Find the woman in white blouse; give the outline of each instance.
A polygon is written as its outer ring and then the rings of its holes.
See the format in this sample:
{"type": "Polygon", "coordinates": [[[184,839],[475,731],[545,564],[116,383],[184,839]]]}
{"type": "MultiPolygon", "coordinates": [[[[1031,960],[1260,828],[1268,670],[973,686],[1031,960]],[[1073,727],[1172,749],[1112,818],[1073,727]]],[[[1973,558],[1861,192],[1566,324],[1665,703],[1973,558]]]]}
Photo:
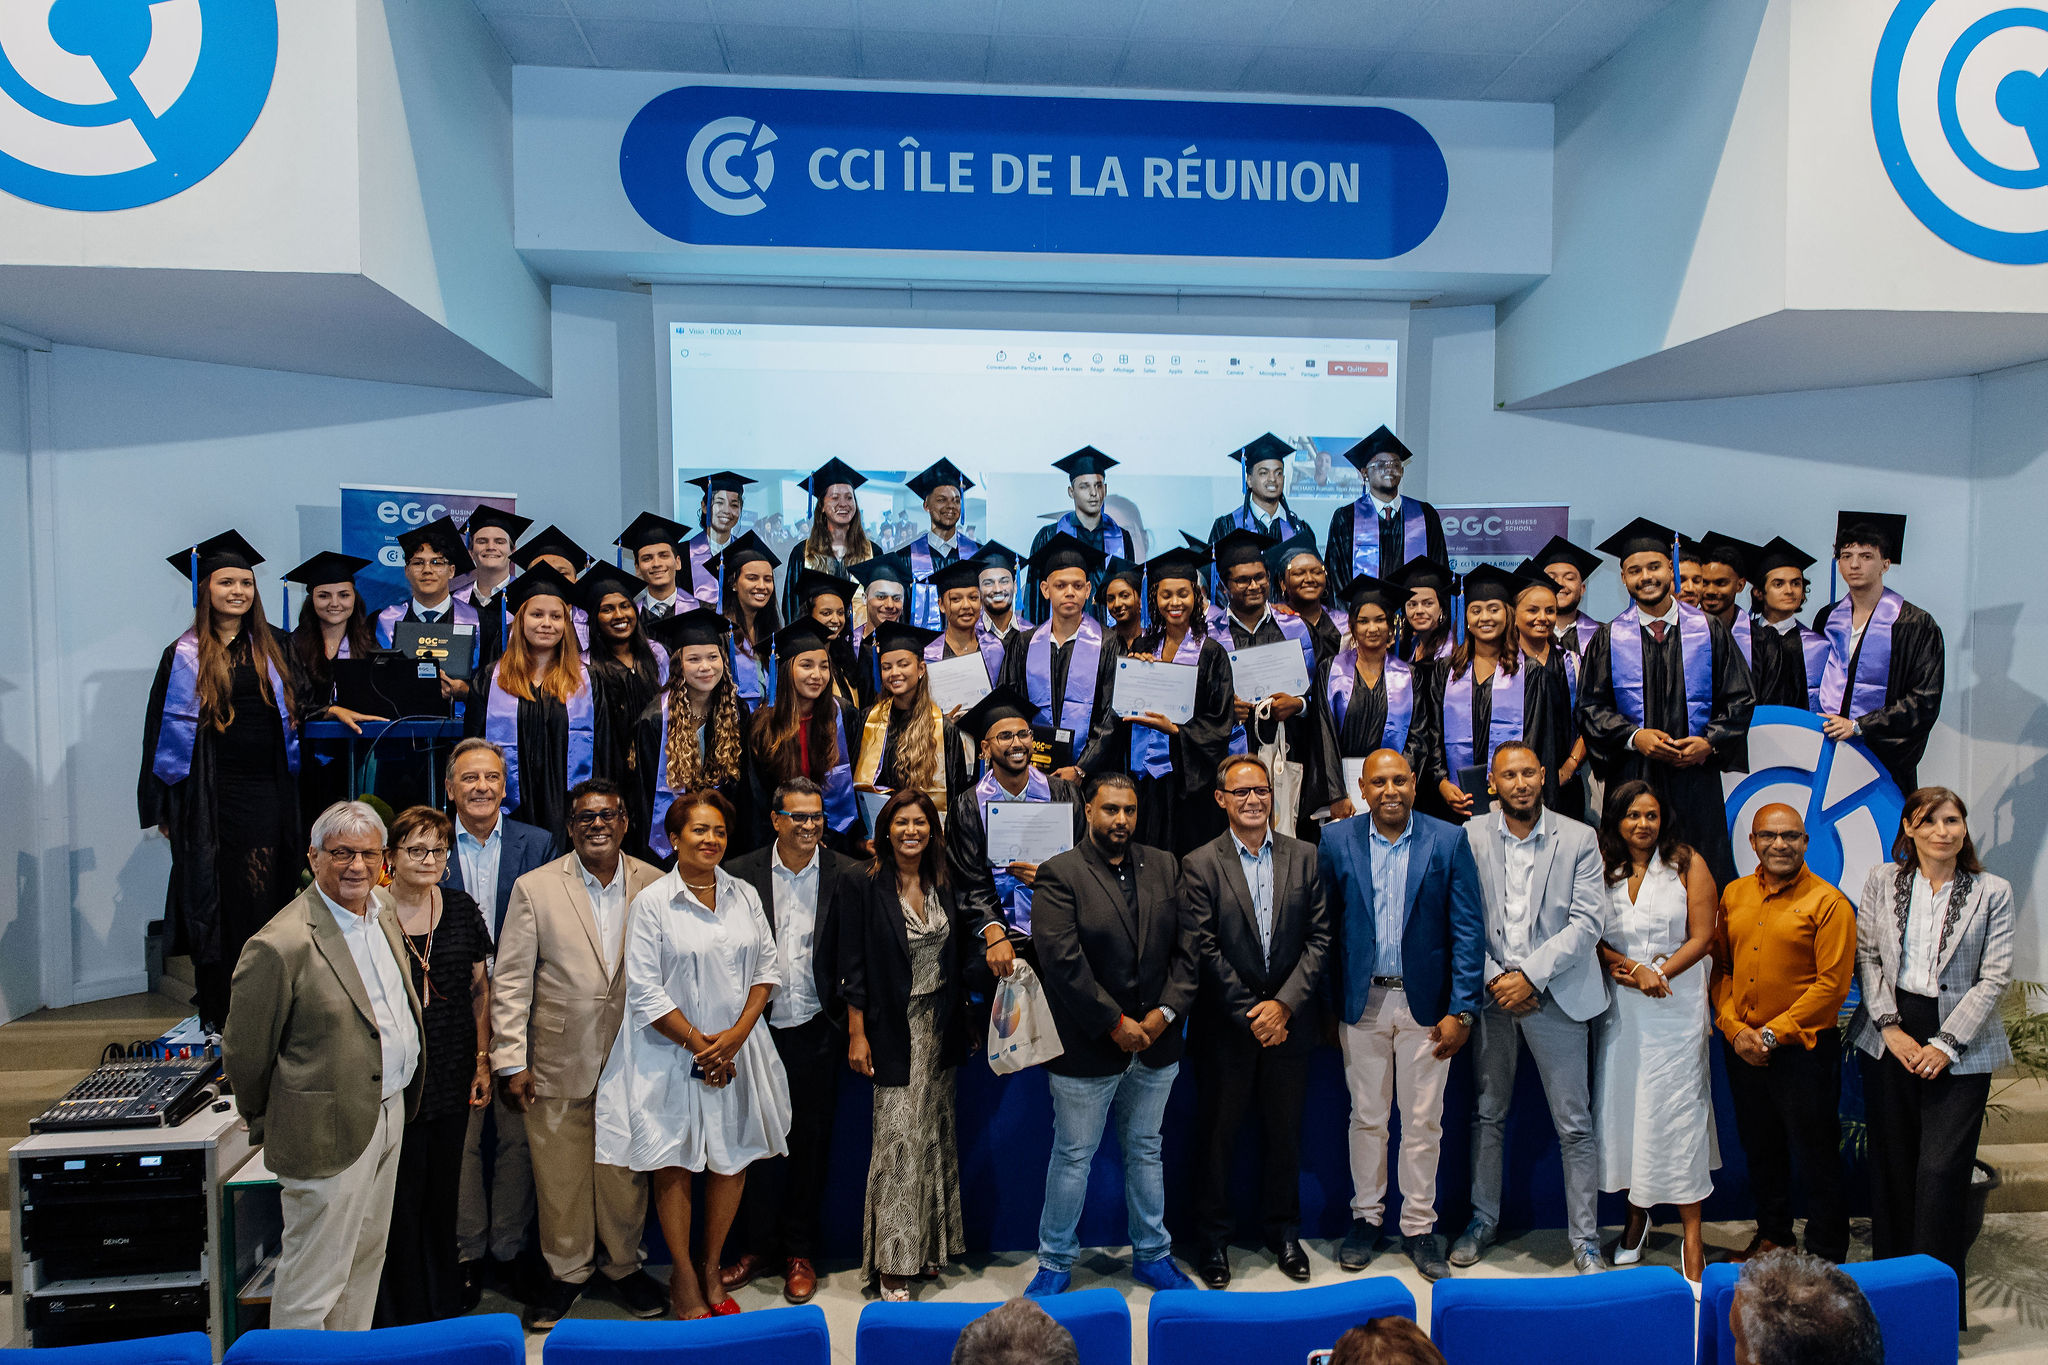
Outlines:
{"type": "Polygon", "coordinates": [[[791,1111],[786,1074],[771,1039],[755,1027],[780,981],[779,963],[768,919],[753,887],[719,868],[736,816],[727,798],[709,789],[677,797],[664,823],[677,857],[676,869],[644,890],[634,902],[625,954],[630,1070],[626,1116],[599,1114],[600,1159],[650,1173],[657,1214],[673,1260],[670,1295],[677,1318],[697,1318],[739,1312],[719,1281],[723,1244],[738,1209],[747,1166],[761,1158],[786,1154],[791,1111]],[[690,1255],[692,1176],[705,1175],[703,1255],[690,1255]],[[605,1150],[604,1132],[622,1129],[629,1135],[623,1162],[605,1150]]]}
{"type": "Polygon", "coordinates": [[[1877,1259],[1925,1252],[1950,1265],[1962,1283],[1966,1252],[1963,1212],[1992,1074],[2013,1058],[1999,1012],[1999,1000],[2011,980],[2016,911],[2010,883],[1983,870],[1968,830],[1966,805],[1945,787],[1925,787],[1907,796],[1891,862],[1871,869],[1858,902],[1857,968],[1862,1000],[1850,1027],[1850,1043],[1861,1050],[1871,1167],[1873,1252],[1877,1259]]]}

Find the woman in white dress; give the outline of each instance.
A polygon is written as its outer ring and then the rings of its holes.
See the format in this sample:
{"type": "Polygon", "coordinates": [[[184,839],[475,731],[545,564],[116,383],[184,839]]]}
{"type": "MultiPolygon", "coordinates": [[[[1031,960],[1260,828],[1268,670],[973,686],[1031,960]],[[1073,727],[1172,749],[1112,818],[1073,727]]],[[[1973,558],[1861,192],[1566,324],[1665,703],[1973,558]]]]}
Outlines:
{"type": "Polygon", "coordinates": [[[1701,1230],[1701,1202],[1712,1189],[1711,1170],[1718,1165],[1710,1084],[1709,957],[1718,914],[1718,894],[1705,861],[1677,839],[1664,802],[1646,782],[1622,783],[1608,799],[1599,835],[1610,895],[1600,956],[1618,988],[1601,1028],[1596,1072],[1595,1117],[1603,1190],[1627,1195],[1628,1220],[1612,1257],[1617,1266],[1640,1262],[1653,1208],[1676,1204],[1683,1228],[1682,1272],[1698,1294],[1705,1256],[1701,1230]]]}
{"type": "Polygon", "coordinates": [[[655,1207],[674,1263],[669,1296],[677,1318],[697,1318],[739,1312],[720,1282],[721,1250],[740,1203],[746,1169],[755,1160],[786,1153],[791,1110],[786,1074],[768,1033],[755,1027],[781,980],[773,934],[755,889],[719,868],[734,821],[734,807],[715,790],[679,795],[668,810],[665,829],[677,855],[676,869],[642,891],[633,906],[625,955],[629,1073],[625,1115],[611,1114],[600,1093],[598,1160],[650,1173],[655,1207]],[[690,1254],[692,1176],[705,1175],[705,1240],[701,1257],[690,1254]],[[623,1131],[625,1152],[609,1151],[623,1131]]]}

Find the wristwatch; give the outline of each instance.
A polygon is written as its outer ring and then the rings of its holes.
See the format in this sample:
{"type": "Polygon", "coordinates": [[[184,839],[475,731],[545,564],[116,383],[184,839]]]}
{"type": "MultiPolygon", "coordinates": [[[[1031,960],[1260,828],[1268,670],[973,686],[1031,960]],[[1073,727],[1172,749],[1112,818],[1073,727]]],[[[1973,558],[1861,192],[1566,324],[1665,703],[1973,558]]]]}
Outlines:
{"type": "Polygon", "coordinates": [[[1460,1025],[1468,1029],[1472,1028],[1475,1022],[1475,1015],[1469,1011],[1460,1011],[1454,1016],[1460,1025]]]}
{"type": "Polygon", "coordinates": [[[1767,1026],[1759,1030],[1760,1038],[1767,1053],[1773,1051],[1780,1044],[1775,1032],[1767,1026]]]}
{"type": "Polygon", "coordinates": [[[1859,720],[1852,721],[1851,736],[1861,737],[1863,733],[1863,728],[1859,720]]]}

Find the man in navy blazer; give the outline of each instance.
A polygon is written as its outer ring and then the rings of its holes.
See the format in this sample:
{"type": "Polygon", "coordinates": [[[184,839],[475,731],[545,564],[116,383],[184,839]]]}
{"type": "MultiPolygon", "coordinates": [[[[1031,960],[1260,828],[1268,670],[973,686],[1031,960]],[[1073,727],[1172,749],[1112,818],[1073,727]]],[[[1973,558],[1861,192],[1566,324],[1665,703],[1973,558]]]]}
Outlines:
{"type": "MultiPolygon", "coordinates": [[[[456,818],[455,836],[441,884],[469,893],[477,902],[495,943],[501,932],[513,885],[518,878],[553,860],[553,838],[544,830],[511,819],[500,811],[506,790],[504,753],[491,741],[477,737],[462,740],[451,753],[444,776],[445,793],[456,818]]],[[[499,1099],[488,1108],[495,1126],[495,1159],[491,1191],[486,1194],[481,1157],[485,1109],[471,1109],[461,1178],[457,1227],[458,1247],[465,1271],[465,1307],[476,1307],[484,1279],[491,1278],[502,1287],[509,1286],[509,1268],[522,1249],[536,1209],[523,1115],[499,1099]]]]}
{"type": "Polygon", "coordinates": [[[1470,848],[1457,826],[1414,812],[1416,775],[1402,754],[1384,748],[1366,757],[1358,785],[1364,815],[1326,827],[1319,848],[1319,868],[1334,920],[1340,1045],[1351,1099],[1350,1162],[1354,1187],[1351,1229],[1340,1248],[1339,1263],[1347,1272],[1365,1268],[1380,1237],[1388,1178],[1387,1146],[1392,1105],[1401,1106],[1401,1228],[1407,1253],[1421,1274],[1433,1281],[1451,1273],[1435,1225],[1435,1200],[1444,1093],[1452,1058],[1467,1040],[1482,1002],[1485,924],[1479,877],[1470,848]]]}

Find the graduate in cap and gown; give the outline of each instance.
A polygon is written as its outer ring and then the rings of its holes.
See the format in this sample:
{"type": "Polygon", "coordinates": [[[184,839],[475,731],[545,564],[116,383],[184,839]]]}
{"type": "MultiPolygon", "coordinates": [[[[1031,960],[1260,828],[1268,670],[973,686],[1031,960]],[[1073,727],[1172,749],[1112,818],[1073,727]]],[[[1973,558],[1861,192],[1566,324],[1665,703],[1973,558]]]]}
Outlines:
{"type": "Polygon", "coordinates": [[[1357,500],[1334,511],[1326,536],[1324,561],[1340,594],[1355,576],[1386,577],[1406,562],[1423,557],[1447,568],[1449,560],[1439,514],[1433,505],[1399,493],[1406,461],[1414,454],[1384,424],[1343,454],[1364,475],[1365,491],[1357,500]]]}
{"type": "Polygon", "coordinates": [[[1677,537],[1669,528],[1638,517],[1599,546],[1618,560],[1631,605],[1598,632],[1584,655],[1577,716],[1596,770],[1609,792],[1622,781],[1641,778],[1658,791],[1672,812],[1678,836],[1704,856],[1720,887],[1736,876],[1720,775],[1747,768],[1747,734],[1755,699],[1749,670],[1725,625],[1675,598],[1672,544],[1677,537]]]}
{"type": "Polygon", "coordinates": [[[1303,531],[1267,550],[1265,558],[1270,578],[1273,613],[1280,617],[1294,616],[1306,626],[1314,644],[1317,666],[1325,665],[1345,647],[1348,630],[1347,614],[1338,606],[1320,550],[1311,534],[1303,531]]]}
{"type": "Polygon", "coordinates": [[[497,744],[505,752],[506,792],[503,809],[514,819],[547,831],[566,849],[567,791],[595,773],[596,705],[589,672],[575,636],[571,616],[581,595],[575,585],[551,564],[537,564],[516,578],[507,591],[512,620],[504,654],[479,680],[468,728],[497,744]]]}
{"type": "Polygon", "coordinates": [[[1219,764],[1232,749],[1233,716],[1230,668],[1225,647],[1208,634],[1199,608],[1199,584],[1206,572],[1207,555],[1179,546],[1154,557],[1145,565],[1151,625],[1128,652],[1131,658],[1197,668],[1194,714],[1182,725],[1156,713],[1126,719],[1117,715],[1112,707],[1115,658],[1105,674],[1091,734],[1078,766],[1085,773],[1127,769],[1136,780],[1139,813],[1133,840],[1183,856],[1222,832],[1226,821],[1212,793],[1219,764]]]}
{"type": "MultiPolygon", "coordinates": [[[[385,720],[389,717],[358,712],[336,704],[334,660],[365,658],[377,648],[374,628],[353,578],[370,560],[332,552],[317,553],[284,575],[286,584],[299,584],[303,594],[297,622],[287,642],[298,723],[333,719],[360,735],[362,722],[385,720]]],[[[300,810],[315,813],[349,796],[350,767],[339,754],[302,751],[299,775],[300,810]]]]}
{"type": "Polygon", "coordinates": [[[1476,801],[1460,780],[1469,769],[1488,769],[1495,749],[1510,741],[1527,742],[1528,697],[1514,620],[1514,599],[1526,582],[1514,573],[1483,563],[1463,576],[1464,635],[1440,667],[1428,669],[1422,680],[1423,705],[1430,718],[1430,746],[1417,779],[1421,792],[1453,822],[1463,823],[1475,815],[1476,801]]]}
{"type": "MultiPolygon", "coordinates": [[[[828,841],[839,852],[852,854],[865,836],[854,795],[851,760],[863,720],[858,710],[842,706],[834,691],[829,637],[815,621],[802,620],[782,630],[774,640],[775,677],[772,703],[755,707],[751,725],[752,769],[755,809],[764,823],[773,812],[775,792],[782,782],[802,775],[823,788],[828,841]]],[[[771,835],[764,827],[759,836],[764,843],[771,835]]]]}
{"type": "Polygon", "coordinates": [[[686,481],[702,492],[699,532],[682,540],[682,553],[689,563],[690,575],[680,586],[714,609],[723,607],[720,576],[706,568],[711,560],[725,553],[738,536],[738,524],[744,507],[744,489],[757,481],[731,471],[720,471],[686,481]]]}
{"type": "Polygon", "coordinates": [[[970,560],[978,565],[982,612],[977,631],[997,639],[1007,648],[1017,639],[1027,634],[1034,626],[1029,612],[1023,611],[1017,599],[1019,558],[1010,548],[993,539],[982,547],[970,560]]]}
{"type": "Polygon", "coordinates": [[[1777,705],[1819,712],[1819,690],[1829,652],[1827,636],[1802,624],[1799,617],[1809,594],[1806,571],[1817,560],[1782,537],[1775,537],[1761,548],[1754,562],[1752,594],[1756,609],[1754,675],[1758,705],[1777,705]]]}
{"type": "MultiPolygon", "coordinates": [[[[397,625],[404,623],[448,624],[453,635],[467,634],[472,643],[472,678],[477,673],[474,663],[479,621],[477,609],[468,601],[450,593],[455,578],[474,569],[460,533],[451,519],[444,516],[402,533],[398,539],[410,594],[380,611],[375,622],[379,647],[392,649],[397,625]]],[[[442,670],[440,680],[441,696],[459,703],[471,693],[471,682],[450,676],[442,670]]]]}
{"type": "MultiPolygon", "coordinates": [[[[641,512],[616,539],[614,544],[631,557],[627,567],[642,584],[634,603],[645,627],[697,606],[701,599],[695,593],[695,571],[684,549],[691,533],[683,525],[650,512],[641,512]]],[[[717,598],[714,582],[711,598],[717,598]]],[[[716,607],[716,599],[707,604],[716,607]]]]}
{"type": "MultiPolygon", "coordinates": [[[[514,551],[514,560],[523,571],[542,565],[550,566],[573,584],[594,561],[593,557],[556,525],[550,525],[514,551]]],[[[579,649],[587,652],[589,644],[588,613],[573,600],[570,607],[571,624],[579,649]]]]}
{"type": "Polygon", "coordinates": [[[138,786],[139,826],[158,830],[170,844],[172,862],[164,910],[171,936],[170,952],[189,955],[196,969],[196,1009],[205,1027],[216,1031],[226,1019],[232,974],[242,947],[296,892],[306,844],[298,813],[299,736],[292,677],[285,643],[267,622],[253,571],[264,559],[232,529],[167,557],[192,583],[192,623],[163,653],[148,698],[138,786]]]}
{"type": "Polygon", "coordinates": [[[1010,963],[1020,956],[1036,964],[1030,941],[1030,909],[1037,864],[1017,862],[994,865],[988,861],[987,814],[991,802],[1049,802],[1069,804],[1073,818],[1073,847],[1079,848],[1087,827],[1079,789],[1063,778],[1043,772],[1033,764],[1033,708],[1028,699],[1010,687],[998,687],[960,717],[958,728],[976,748],[986,769],[973,785],[953,795],[946,833],[948,866],[960,906],[969,917],[970,933],[980,941],[990,968],[999,976],[1009,975],[1010,963]]]}
{"type": "Polygon", "coordinates": [[[1345,779],[1343,759],[1361,760],[1384,747],[1402,753],[1416,773],[1423,772],[1430,747],[1430,714],[1419,704],[1415,671],[1392,649],[1407,591],[1382,579],[1363,576],[1354,578],[1346,594],[1347,644],[1314,675],[1311,705],[1321,787],[1304,785],[1303,806],[1317,812],[1327,807],[1328,820],[1343,820],[1359,813],[1359,795],[1345,779]]]}
{"type": "Polygon", "coordinates": [[[1745,661],[1754,673],[1756,666],[1751,618],[1746,600],[1755,560],[1762,552],[1760,547],[1725,533],[1711,531],[1700,537],[1699,607],[1727,627],[1745,661]]]}
{"type": "Polygon", "coordinates": [[[937,570],[973,557],[981,546],[960,530],[965,493],[976,485],[949,460],[943,457],[912,478],[905,485],[920,497],[929,520],[929,530],[904,547],[911,584],[911,601],[905,619],[927,629],[940,629],[942,617],[935,593],[925,586],[937,570]]]}
{"type": "Polygon", "coordinates": [[[979,566],[970,560],[957,560],[935,572],[925,583],[920,584],[938,604],[942,628],[924,651],[927,663],[974,654],[982,658],[991,689],[1002,679],[1008,651],[994,636],[983,636],[976,628],[980,619],[979,566]]]}
{"type": "Polygon", "coordinates": [[[1944,635],[1932,616],[1884,585],[1885,574],[1901,560],[1905,515],[1845,510],[1839,514],[1835,543],[1836,568],[1847,594],[1816,617],[1814,627],[1827,640],[1829,652],[1818,687],[1817,708],[1829,739],[1859,739],[1891,774],[1903,794],[1917,789],[1917,766],[1940,710],[1945,678],[1944,635]]]}
{"type": "Polygon", "coordinates": [[[1553,536],[1528,562],[1530,566],[1551,579],[1556,586],[1557,608],[1554,635],[1558,643],[1571,653],[1581,656],[1602,622],[1590,616],[1583,608],[1586,582],[1600,566],[1600,557],[1561,536],[1553,536]]]}
{"type": "Polygon", "coordinates": [[[718,582],[722,613],[731,624],[730,665],[740,696],[753,707],[770,698],[774,678],[773,643],[781,625],[775,590],[775,571],[782,561],[754,531],[750,530],[735,538],[722,553],[707,561],[704,568],[718,582]]]}
{"type": "Polygon", "coordinates": [[[1117,654],[1124,652],[1145,627],[1143,566],[1119,558],[1106,564],[1102,590],[1103,619],[1107,627],[1106,641],[1117,654]]]}
{"type": "Polygon", "coordinates": [[[1088,612],[1095,577],[1105,563],[1099,550],[1063,533],[1044,540],[1032,562],[1032,579],[1039,584],[1045,620],[1027,635],[1013,641],[1008,651],[1001,681],[1029,699],[1034,709],[1034,723],[1046,731],[1064,735],[1075,759],[1055,768],[1068,782],[1080,782],[1078,757],[1108,699],[1103,691],[1116,655],[1099,620],[1088,612]]]}
{"type": "Polygon", "coordinates": [[[516,568],[513,556],[518,540],[532,526],[532,520],[488,504],[480,504],[471,512],[462,529],[473,568],[465,582],[458,585],[458,597],[476,611],[478,630],[474,671],[484,671],[501,655],[510,613],[504,595],[516,568]]]}
{"type": "Polygon", "coordinates": [[[1421,672],[1442,666],[1454,643],[1450,614],[1453,602],[1452,576],[1448,568],[1433,559],[1411,559],[1395,570],[1387,580],[1406,594],[1396,640],[1396,653],[1421,672]]]}
{"type": "Polygon", "coordinates": [[[628,852],[643,859],[651,859],[650,830],[659,754],[657,738],[638,722],[668,681],[671,651],[652,642],[643,628],[638,603],[643,590],[642,580],[610,564],[598,563],[575,585],[592,626],[588,665],[595,706],[593,776],[619,785],[630,824],[623,843],[628,852]]]}
{"type": "Polygon", "coordinates": [[[856,600],[860,590],[853,581],[812,569],[802,569],[795,576],[798,619],[811,619],[827,632],[835,676],[835,692],[846,706],[864,710],[879,686],[879,666],[872,682],[861,669],[859,656],[850,639],[849,604],[856,600]]]}
{"type": "MultiPolygon", "coordinates": [[[[907,555],[895,551],[877,555],[849,569],[846,576],[859,586],[863,608],[852,617],[849,639],[857,652],[861,652],[876,628],[883,623],[908,620],[908,598],[913,581],[907,555]]],[[[863,676],[871,678],[872,670],[863,666],[863,676]]]]}
{"type": "Polygon", "coordinates": [[[1561,591],[1555,580],[1526,560],[1516,568],[1512,602],[1516,646],[1523,683],[1523,739],[1536,753],[1545,770],[1544,805],[1572,818],[1584,820],[1589,812],[1583,772],[1588,752],[1584,738],[1577,730],[1576,710],[1581,664],[1580,656],[1563,647],[1555,634],[1556,603],[1561,591]]]}
{"type": "Polygon", "coordinates": [[[753,850],[769,825],[766,813],[755,806],[761,788],[753,775],[751,714],[729,670],[726,643],[732,625],[722,613],[701,606],[670,622],[675,648],[666,687],[640,717],[641,743],[657,755],[648,845],[659,859],[672,861],[675,851],[664,827],[669,808],[678,796],[707,789],[719,791],[735,808],[736,816],[728,833],[727,857],[753,850]]]}
{"type": "MultiPolygon", "coordinates": [[[[1317,673],[1318,652],[1307,623],[1295,614],[1277,615],[1271,607],[1267,553],[1275,547],[1270,539],[1252,531],[1232,530],[1214,545],[1214,561],[1228,604],[1218,641],[1229,651],[1287,642],[1301,649],[1305,675],[1311,682],[1317,673]]],[[[1248,751],[1275,760],[1262,752],[1285,741],[1288,763],[1305,766],[1317,760],[1312,744],[1313,722],[1306,718],[1307,697],[1278,694],[1264,699],[1263,707],[1240,695],[1233,686],[1233,715],[1248,751]]],[[[1291,836],[1297,831],[1276,802],[1276,826],[1291,836]]],[[[1304,775],[1301,791],[1315,791],[1323,784],[1321,774],[1304,775]]]]}
{"type": "MultiPolygon", "coordinates": [[[[1285,502],[1286,465],[1295,453],[1293,446],[1270,432],[1229,453],[1229,458],[1240,467],[1244,492],[1240,507],[1213,520],[1207,543],[1214,544],[1235,529],[1255,532],[1278,544],[1305,532],[1312,535],[1312,530],[1285,502]]],[[[1222,596],[1220,580],[1212,578],[1210,586],[1212,598],[1220,600],[1222,596]]]]}
{"type": "MultiPolygon", "coordinates": [[[[799,583],[804,569],[843,579],[851,568],[872,558],[878,551],[865,530],[856,492],[868,479],[835,456],[799,483],[812,501],[810,528],[806,541],[791,550],[782,603],[784,618],[794,620],[805,613],[800,610],[799,583]]],[[[863,604],[850,600],[846,604],[850,614],[863,604]]]]}
{"type": "Polygon", "coordinates": [[[1054,462],[1052,466],[1069,476],[1068,493],[1074,506],[1037,532],[1027,559],[1030,568],[1025,585],[1024,610],[1042,615],[1046,607],[1041,591],[1045,573],[1038,565],[1040,554],[1057,536],[1066,535],[1097,552],[1098,558],[1090,573],[1091,600],[1099,601],[1103,568],[1109,558],[1135,559],[1138,550],[1128,532],[1105,511],[1107,495],[1106,473],[1120,463],[1092,446],[1086,446],[1054,462]]]}
{"type": "Polygon", "coordinates": [[[952,795],[972,787],[973,761],[953,722],[945,719],[930,694],[925,651],[937,634],[905,623],[893,622],[879,627],[875,641],[881,675],[881,694],[865,714],[855,765],[856,787],[891,792],[913,787],[929,795],[942,816],[949,808],[952,795]]]}

